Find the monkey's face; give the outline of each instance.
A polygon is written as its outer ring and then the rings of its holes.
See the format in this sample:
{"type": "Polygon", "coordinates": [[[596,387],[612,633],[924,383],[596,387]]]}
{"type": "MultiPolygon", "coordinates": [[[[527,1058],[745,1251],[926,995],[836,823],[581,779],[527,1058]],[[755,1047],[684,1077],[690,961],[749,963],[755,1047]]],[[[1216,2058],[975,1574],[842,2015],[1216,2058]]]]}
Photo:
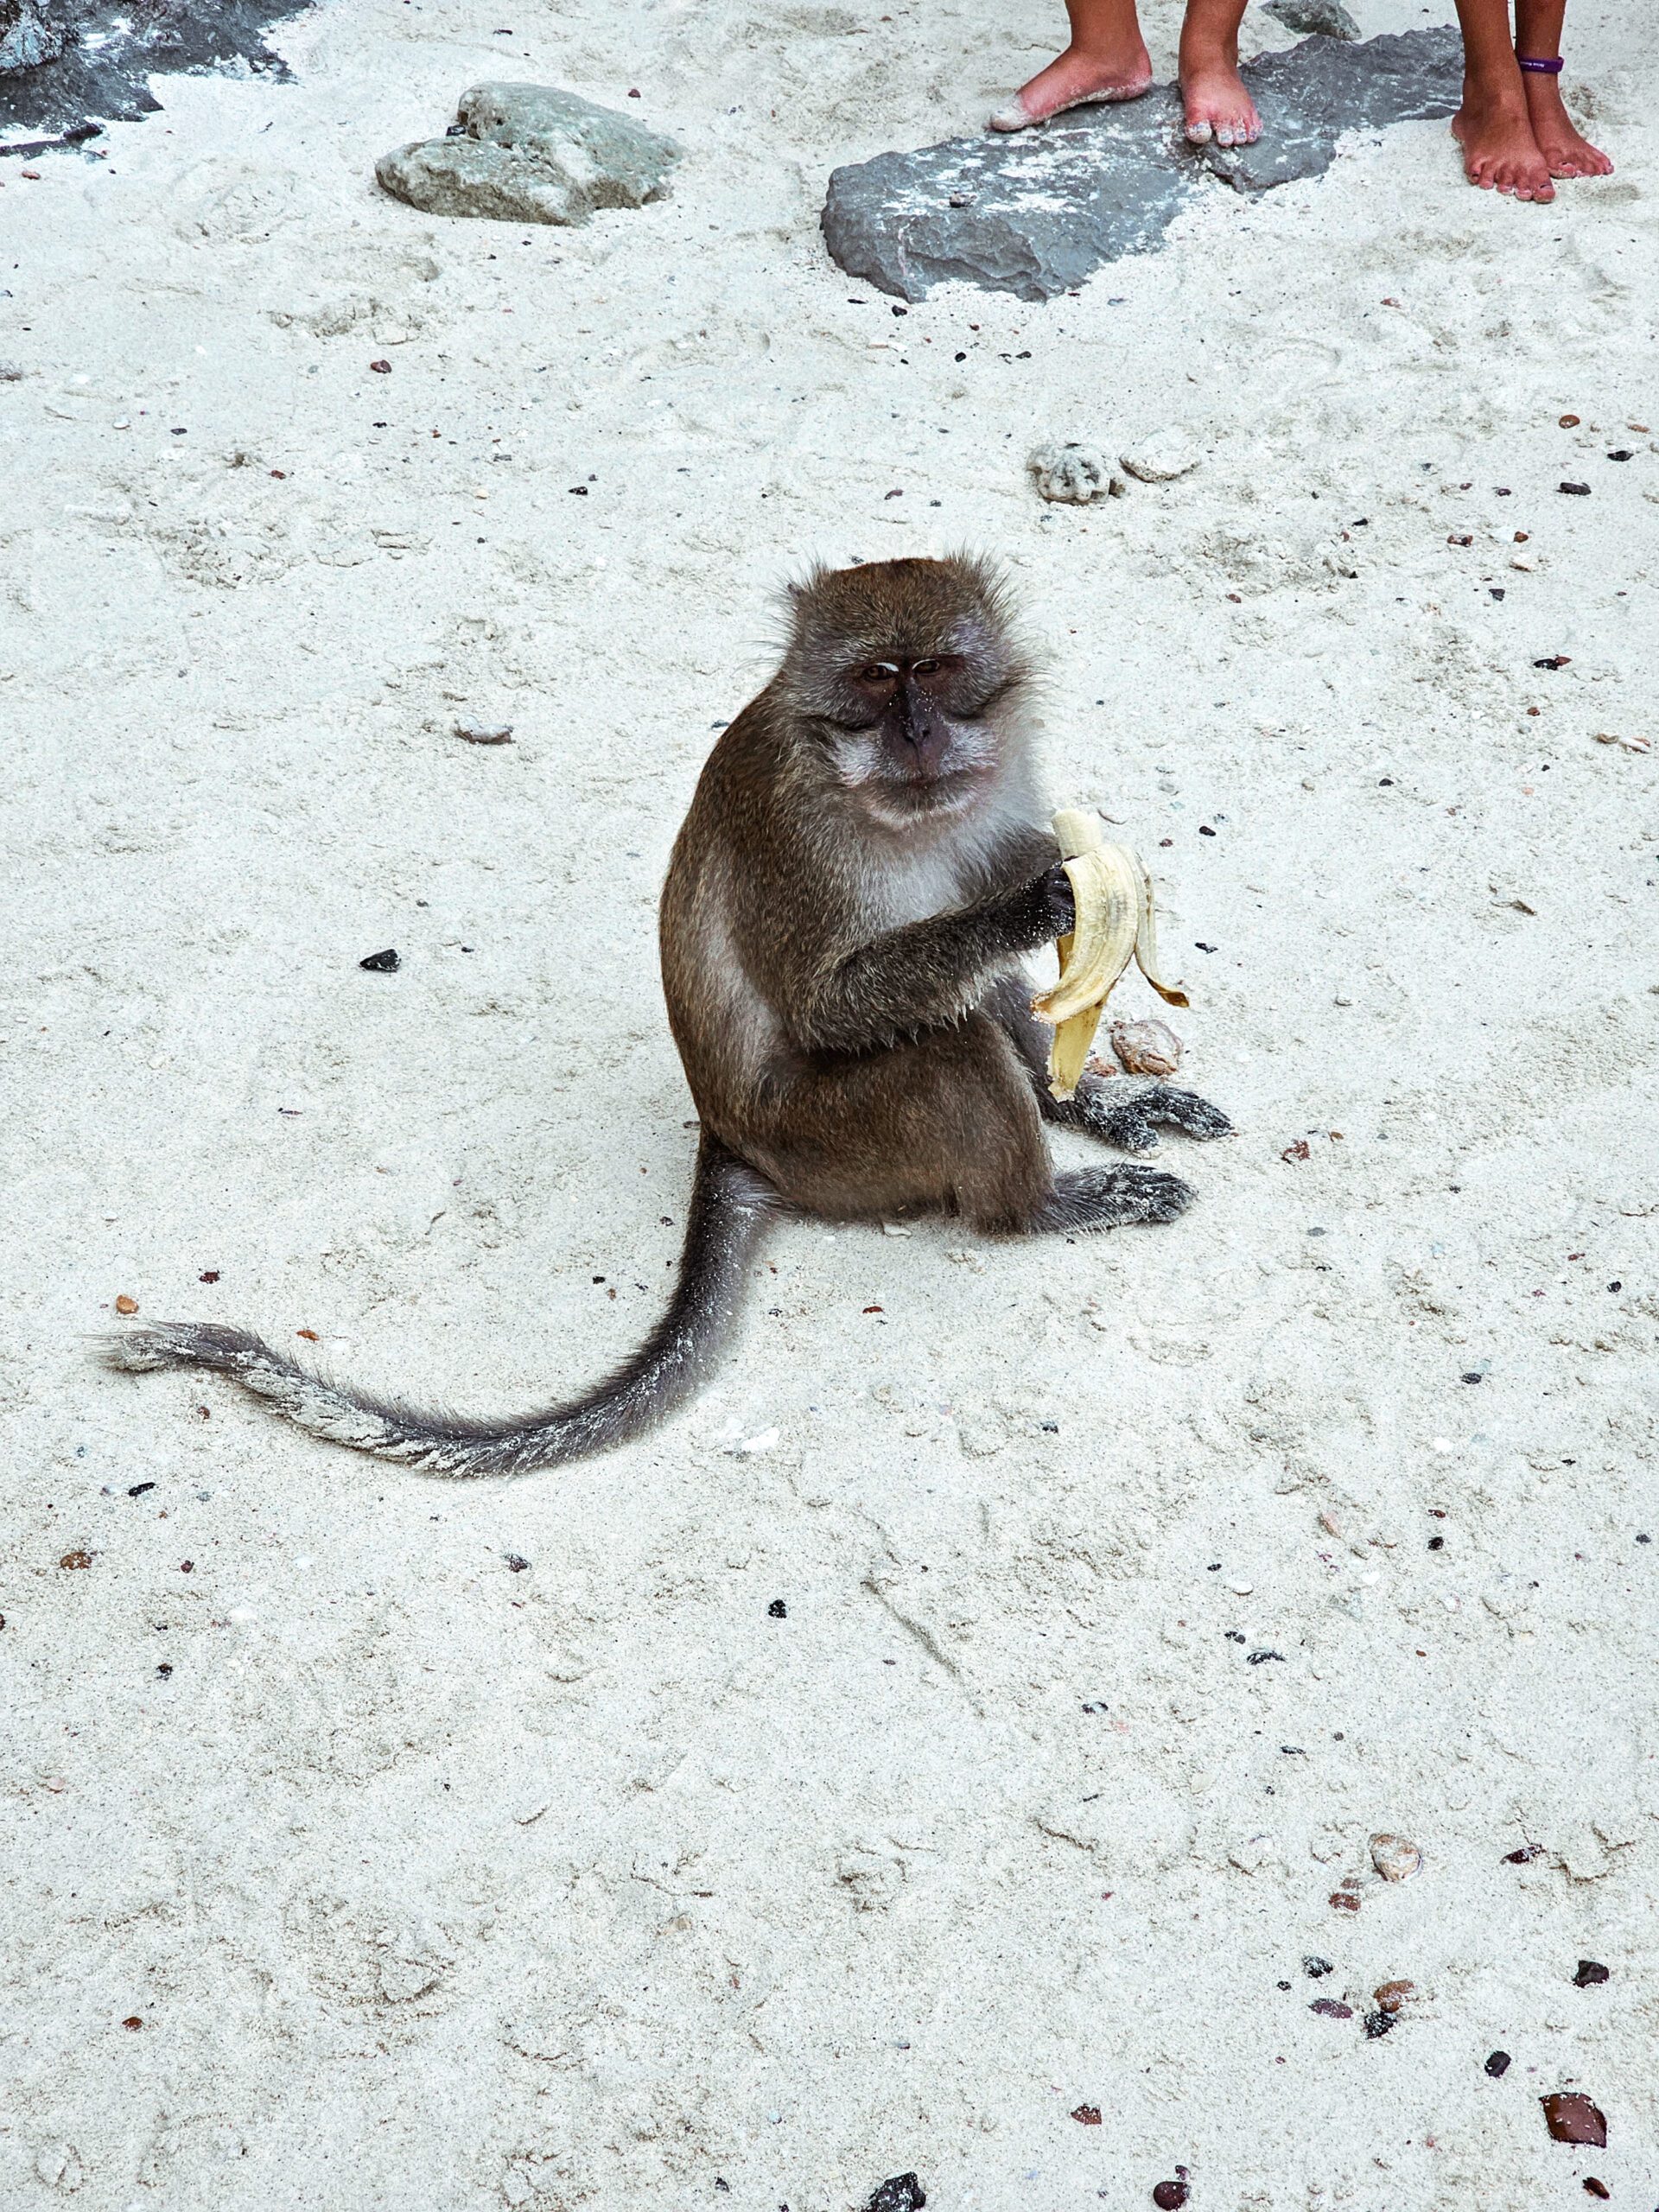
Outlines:
{"type": "Polygon", "coordinates": [[[1025,679],[1024,662],[1010,641],[999,593],[989,572],[969,562],[899,561],[820,575],[796,594],[794,635],[783,674],[787,690],[816,728],[838,781],[877,816],[898,823],[970,805],[999,768],[1019,723],[1014,703],[1025,679]]]}

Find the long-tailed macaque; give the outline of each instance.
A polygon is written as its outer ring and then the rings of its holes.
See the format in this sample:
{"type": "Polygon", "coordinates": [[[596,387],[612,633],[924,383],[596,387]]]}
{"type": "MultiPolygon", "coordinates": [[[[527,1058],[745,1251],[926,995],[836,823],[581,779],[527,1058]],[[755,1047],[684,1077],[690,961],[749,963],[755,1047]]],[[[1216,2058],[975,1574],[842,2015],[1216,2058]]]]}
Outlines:
{"type": "Polygon", "coordinates": [[[680,1276],[668,1310],[638,1351],[611,1376],[562,1406],[498,1421],[460,1420],[372,1398],[306,1373],[246,1332],[213,1324],[144,1324],[110,1340],[110,1357],[123,1368],[203,1367],[224,1372],[314,1433],[437,1475],[520,1474],[616,1446],[659,1419],[697,1389],[729,1331],[766,1224],[794,1213],[857,1220],[944,1212],[988,1233],[1074,1232],[1175,1217],[1193,1195],[1177,1177],[1135,1163],[1055,1173],[1041,1133],[1045,1117],[1133,1153],[1152,1149],[1160,1123],[1203,1139],[1230,1130],[1224,1113],[1186,1090],[1085,1075],[1073,1101],[1056,1104],[1046,1090],[1047,1032],[1030,1015],[1022,957],[1069,930],[1071,891],[1044,820],[1032,755],[1032,676],[995,575],[977,560],[896,560],[814,574],[791,592],[788,638],[777,673],[715,744],[674,849],[661,905],[661,960],[669,1018],[702,1124],[680,1276]]]}

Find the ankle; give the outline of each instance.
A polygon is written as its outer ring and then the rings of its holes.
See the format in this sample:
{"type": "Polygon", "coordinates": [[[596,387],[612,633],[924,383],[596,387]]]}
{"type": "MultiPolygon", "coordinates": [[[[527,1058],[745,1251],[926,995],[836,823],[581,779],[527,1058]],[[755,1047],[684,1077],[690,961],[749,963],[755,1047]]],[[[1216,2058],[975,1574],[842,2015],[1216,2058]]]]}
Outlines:
{"type": "Polygon", "coordinates": [[[1089,68],[1122,73],[1138,67],[1149,67],[1149,57],[1138,28],[1132,26],[1115,34],[1095,33],[1085,41],[1073,37],[1060,59],[1074,60],[1089,68]]]}
{"type": "Polygon", "coordinates": [[[1517,67],[1512,66],[1507,70],[1465,72],[1461,101],[1465,111],[1496,116],[1507,115],[1523,117],[1528,111],[1528,87],[1517,67]]]}

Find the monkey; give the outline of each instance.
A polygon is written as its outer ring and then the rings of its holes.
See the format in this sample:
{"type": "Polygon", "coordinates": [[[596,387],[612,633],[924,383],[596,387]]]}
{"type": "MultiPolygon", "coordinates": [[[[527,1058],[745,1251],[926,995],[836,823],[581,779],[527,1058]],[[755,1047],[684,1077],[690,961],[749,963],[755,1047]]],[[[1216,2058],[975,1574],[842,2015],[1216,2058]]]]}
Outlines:
{"type": "Polygon", "coordinates": [[[869,1221],[944,1214],[996,1236],[1080,1232],[1173,1220],[1194,1195],[1187,1183],[1137,1160],[1056,1172],[1042,1132],[1046,1120],[1135,1154],[1154,1149],[1160,1126],[1206,1140],[1230,1133],[1228,1116],[1191,1091],[1086,1074],[1071,1101],[1055,1102],[1046,1090],[1048,1033],[1030,1013],[1023,961],[1071,929],[1073,897],[1037,790],[1034,670],[997,570],[964,554],[815,569],[789,590],[782,654],[774,675],[715,742],[673,849],[660,905],[660,965],[670,1027],[700,1121],[696,1166],[677,1285],[664,1313],[632,1356],[582,1395],[547,1409],[491,1421],[420,1411],[333,1383],[289,1362],[246,1331],[213,1324],[149,1323],[107,1340],[108,1358],[124,1369],[200,1368],[224,1373],[310,1433],[436,1476],[512,1476],[569,1462],[633,1439],[690,1398],[708,1376],[735,1323],[751,1266],[771,1224],[793,1216],[869,1221]]]}

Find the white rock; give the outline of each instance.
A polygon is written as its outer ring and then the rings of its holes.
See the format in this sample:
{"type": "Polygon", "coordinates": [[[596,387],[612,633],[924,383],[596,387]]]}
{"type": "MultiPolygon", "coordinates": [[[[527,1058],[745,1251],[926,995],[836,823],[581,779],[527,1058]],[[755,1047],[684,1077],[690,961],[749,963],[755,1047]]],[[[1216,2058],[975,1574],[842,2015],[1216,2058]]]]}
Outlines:
{"type": "Polygon", "coordinates": [[[1376,1834],[1369,1839],[1369,1847],[1373,1865],[1379,1874],[1388,1882],[1399,1882],[1410,1878],[1421,1871],[1423,1861],[1421,1849],[1406,1839],[1392,1834],[1376,1834]]]}
{"type": "Polygon", "coordinates": [[[1183,434],[1172,429],[1154,433],[1120,456],[1122,467],[1133,477],[1147,483],[1170,482],[1196,469],[1202,457],[1198,448],[1183,434]]]}
{"type": "Polygon", "coordinates": [[[1048,441],[1033,449],[1027,461],[1039,496],[1047,501],[1069,504],[1089,504],[1104,497],[1122,494],[1126,488],[1099,449],[1078,441],[1048,441]]]}

